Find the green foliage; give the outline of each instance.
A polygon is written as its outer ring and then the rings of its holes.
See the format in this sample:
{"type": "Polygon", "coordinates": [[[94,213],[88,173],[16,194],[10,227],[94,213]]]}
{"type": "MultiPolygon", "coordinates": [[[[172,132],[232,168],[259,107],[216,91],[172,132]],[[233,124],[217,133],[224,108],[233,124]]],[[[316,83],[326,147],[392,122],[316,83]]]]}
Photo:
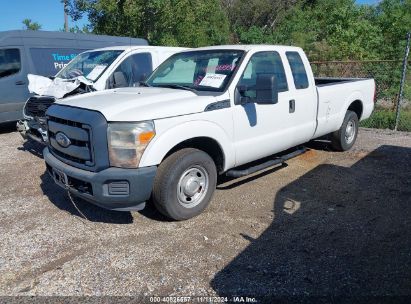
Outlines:
{"type": "MultiPolygon", "coordinates": [[[[396,115],[395,111],[392,111],[384,109],[376,109],[370,118],[361,122],[360,125],[362,127],[372,128],[385,129],[394,129],[395,123],[396,115]]],[[[401,111],[398,129],[400,131],[404,131],[411,132],[411,110],[405,110],[401,111]]]]}
{"type": "MultiPolygon", "coordinates": [[[[76,25],[72,27],[69,27],[69,32],[73,33],[77,33],[90,34],[91,32],[88,26],[86,25],[85,25],[81,28],[77,25],[76,25]]],[[[65,32],[65,28],[64,27],[59,29],[60,32],[65,32]]]]}
{"type": "Polygon", "coordinates": [[[377,6],[357,5],[354,0],[320,0],[282,1],[282,6],[276,1],[261,0],[255,1],[236,0],[232,1],[226,0],[232,6],[227,9],[235,13],[227,13],[230,18],[231,28],[240,43],[266,43],[296,45],[305,49],[311,60],[359,60],[382,59],[398,59],[402,57],[405,44],[405,34],[411,30],[411,0],[383,0],[377,6]],[[264,13],[271,12],[271,18],[264,13]],[[248,2],[249,10],[244,2],[248,2]],[[275,12],[271,10],[275,7],[275,12]]]}
{"type": "Polygon", "coordinates": [[[25,19],[21,22],[24,24],[26,30],[32,30],[37,31],[35,30],[40,30],[42,26],[40,26],[42,25],[36,22],[34,22],[30,19],[25,19]]]}
{"type": "Polygon", "coordinates": [[[186,46],[194,47],[214,44],[222,44],[227,42],[229,37],[229,28],[228,19],[221,8],[221,4],[219,0],[204,1],[200,0],[74,0],[69,3],[71,16],[76,20],[83,14],[87,14],[94,33],[99,34],[118,35],[136,37],[146,37],[153,45],[186,46]]]}
{"type": "Polygon", "coordinates": [[[384,43],[379,48],[379,53],[382,59],[386,59],[401,58],[403,55],[406,43],[406,33],[411,31],[411,0],[382,0],[376,10],[376,14],[372,20],[377,24],[381,31],[384,43]]]}
{"type": "Polygon", "coordinates": [[[380,30],[367,16],[373,16],[373,8],[356,5],[354,0],[318,0],[313,3],[308,4],[301,2],[292,8],[279,25],[274,32],[274,42],[286,44],[298,45],[304,48],[307,52],[312,60],[334,60],[373,59],[378,58],[377,48],[382,42],[380,30]]]}
{"type": "Polygon", "coordinates": [[[361,127],[373,128],[386,129],[393,129],[395,125],[395,112],[393,111],[388,110],[384,109],[379,109],[381,110],[375,110],[371,117],[366,120],[362,121],[360,124],[361,127]]]}
{"type": "Polygon", "coordinates": [[[263,43],[296,45],[305,49],[311,60],[357,60],[380,59],[401,59],[405,43],[405,33],[411,29],[411,0],[383,0],[374,6],[356,4],[355,0],[213,0],[206,1],[199,0],[67,0],[68,11],[75,21],[84,14],[88,16],[90,23],[89,27],[94,33],[147,38],[151,44],[157,45],[188,46],[193,47],[229,43],[263,43]]]}

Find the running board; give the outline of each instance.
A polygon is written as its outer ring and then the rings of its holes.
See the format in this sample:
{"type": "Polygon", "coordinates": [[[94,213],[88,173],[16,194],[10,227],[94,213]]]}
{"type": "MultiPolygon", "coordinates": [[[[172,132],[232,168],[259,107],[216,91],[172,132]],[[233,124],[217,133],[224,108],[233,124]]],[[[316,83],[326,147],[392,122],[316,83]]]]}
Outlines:
{"type": "Polygon", "coordinates": [[[239,170],[233,169],[226,172],[226,176],[236,178],[246,176],[262,170],[279,164],[283,164],[286,161],[297,156],[302,154],[306,152],[308,150],[304,147],[297,150],[272,160],[270,160],[261,164],[254,166],[248,168],[243,170],[239,170]]]}

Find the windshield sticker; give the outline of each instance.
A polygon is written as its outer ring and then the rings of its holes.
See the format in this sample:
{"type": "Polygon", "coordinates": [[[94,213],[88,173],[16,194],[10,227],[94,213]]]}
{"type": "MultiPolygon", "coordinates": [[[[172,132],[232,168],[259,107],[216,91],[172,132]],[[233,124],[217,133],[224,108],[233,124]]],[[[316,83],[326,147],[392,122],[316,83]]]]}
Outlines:
{"type": "Polygon", "coordinates": [[[211,73],[221,71],[233,71],[235,69],[236,65],[234,63],[233,65],[229,64],[225,64],[223,65],[219,65],[209,66],[203,69],[206,73],[211,73]]]}
{"type": "Polygon", "coordinates": [[[223,83],[223,82],[227,75],[219,74],[207,73],[204,77],[199,84],[201,86],[206,86],[216,88],[220,88],[223,83]]]}
{"type": "Polygon", "coordinates": [[[106,65],[96,65],[92,71],[86,76],[86,78],[92,80],[92,81],[96,80],[105,69],[108,66],[106,65]]]}

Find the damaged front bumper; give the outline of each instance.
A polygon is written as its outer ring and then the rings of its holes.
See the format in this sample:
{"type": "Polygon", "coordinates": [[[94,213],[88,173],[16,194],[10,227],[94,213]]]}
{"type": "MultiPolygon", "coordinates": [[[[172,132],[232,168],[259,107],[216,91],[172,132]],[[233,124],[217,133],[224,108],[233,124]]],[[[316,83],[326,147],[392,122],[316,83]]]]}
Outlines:
{"type": "Polygon", "coordinates": [[[48,140],[48,136],[46,128],[39,123],[29,119],[22,119],[17,122],[17,129],[22,137],[26,140],[30,139],[43,144],[47,144],[48,140]]]}

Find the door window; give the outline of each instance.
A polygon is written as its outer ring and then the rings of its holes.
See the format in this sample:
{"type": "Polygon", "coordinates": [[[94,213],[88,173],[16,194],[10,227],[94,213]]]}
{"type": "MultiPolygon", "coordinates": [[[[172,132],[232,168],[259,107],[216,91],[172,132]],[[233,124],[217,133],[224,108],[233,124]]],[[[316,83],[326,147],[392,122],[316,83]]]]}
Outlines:
{"type": "Polygon", "coordinates": [[[130,56],[121,63],[113,73],[114,88],[124,87],[128,87],[137,86],[139,82],[144,81],[149,74],[151,74],[153,68],[152,65],[152,57],[150,53],[139,53],[130,56]]]}
{"type": "Polygon", "coordinates": [[[289,62],[294,80],[294,82],[296,89],[304,89],[308,88],[309,84],[307,74],[305,69],[304,64],[298,52],[287,52],[286,55],[289,62]]]}
{"type": "Polygon", "coordinates": [[[286,75],[280,55],[276,52],[260,52],[252,56],[239,82],[238,86],[242,95],[248,97],[252,99],[256,97],[256,92],[257,74],[266,74],[275,76],[275,81],[277,82],[278,92],[284,92],[288,90],[288,87],[286,75]]]}
{"type": "Polygon", "coordinates": [[[15,48],[11,48],[9,49],[0,49],[0,78],[6,77],[17,73],[21,70],[21,63],[20,50],[15,48]]]}

